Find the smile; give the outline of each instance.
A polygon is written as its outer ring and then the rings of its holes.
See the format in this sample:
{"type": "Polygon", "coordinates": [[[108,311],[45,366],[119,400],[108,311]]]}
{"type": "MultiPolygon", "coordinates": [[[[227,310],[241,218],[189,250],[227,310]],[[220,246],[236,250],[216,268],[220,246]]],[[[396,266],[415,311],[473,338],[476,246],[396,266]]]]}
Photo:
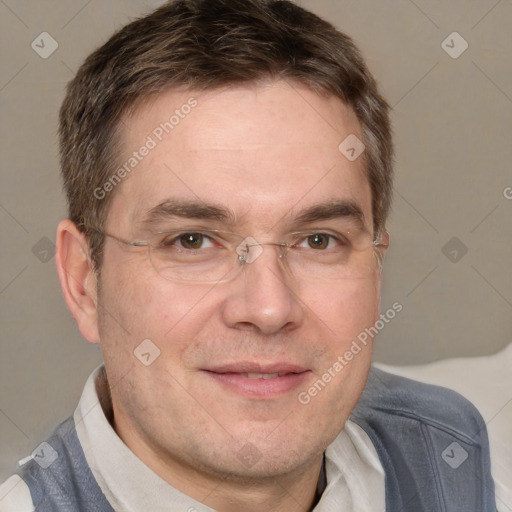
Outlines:
{"type": "Polygon", "coordinates": [[[263,366],[248,365],[241,363],[242,364],[232,365],[204,370],[203,373],[226,391],[248,398],[261,400],[265,400],[278,398],[291,392],[303,384],[308,378],[311,372],[304,368],[293,365],[274,365],[267,367],[263,366]],[[253,366],[248,369],[247,366],[253,366]]]}

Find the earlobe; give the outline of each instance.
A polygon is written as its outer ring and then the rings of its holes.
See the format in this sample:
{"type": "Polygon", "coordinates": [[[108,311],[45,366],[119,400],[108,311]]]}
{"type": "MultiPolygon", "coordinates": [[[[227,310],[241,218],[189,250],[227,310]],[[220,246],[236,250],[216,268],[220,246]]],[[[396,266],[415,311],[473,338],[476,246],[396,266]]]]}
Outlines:
{"type": "Polygon", "coordinates": [[[56,240],[56,260],[57,270],[65,300],[83,336],[92,343],[99,343],[97,300],[97,288],[96,277],[89,257],[86,237],[70,219],[59,222],[56,240]]]}

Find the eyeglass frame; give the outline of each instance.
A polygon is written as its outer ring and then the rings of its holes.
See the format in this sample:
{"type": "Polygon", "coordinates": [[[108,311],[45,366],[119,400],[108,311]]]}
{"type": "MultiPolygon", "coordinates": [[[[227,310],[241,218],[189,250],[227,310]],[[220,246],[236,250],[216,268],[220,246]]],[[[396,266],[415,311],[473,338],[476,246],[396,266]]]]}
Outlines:
{"type": "MultiPolygon", "coordinates": [[[[118,242],[131,247],[147,247],[147,255],[153,267],[159,276],[168,281],[175,282],[180,282],[190,284],[210,284],[218,282],[227,282],[222,280],[214,281],[198,281],[176,280],[167,278],[160,273],[153,262],[150,255],[151,245],[151,240],[139,240],[131,241],[121,237],[112,234],[98,228],[93,228],[97,233],[118,242]]],[[[222,233],[235,235],[243,240],[251,237],[245,236],[229,231],[225,230],[193,228],[177,228],[174,230],[162,231],[151,233],[151,237],[174,233],[189,233],[193,234],[222,233]]],[[[247,249],[246,256],[242,255],[234,251],[238,256],[237,261],[241,264],[241,268],[249,263],[247,259],[250,247],[261,246],[275,246],[288,249],[294,246],[286,242],[258,242],[246,244],[247,249]]],[[[387,248],[390,244],[380,242],[381,239],[388,234],[387,230],[383,230],[374,236],[371,245],[367,248],[387,248]]],[[[306,233],[315,234],[315,232],[303,231],[289,233],[289,235],[308,234],[306,233]]],[[[280,251],[278,258],[281,259],[285,251],[280,251]]],[[[377,261],[381,267],[382,262],[382,257],[377,261]]]]}

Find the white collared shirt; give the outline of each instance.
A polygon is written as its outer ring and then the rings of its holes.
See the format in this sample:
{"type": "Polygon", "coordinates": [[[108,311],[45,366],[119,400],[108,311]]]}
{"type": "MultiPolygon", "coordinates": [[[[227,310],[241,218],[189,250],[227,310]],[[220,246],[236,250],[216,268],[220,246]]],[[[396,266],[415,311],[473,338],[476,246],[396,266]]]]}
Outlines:
{"type": "MultiPolygon", "coordinates": [[[[168,512],[170,503],[174,510],[197,512],[214,512],[210,508],[193,499],[170,485],[151,470],[121,440],[109,422],[104,409],[111,407],[108,389],[103,366],[99,366],[89,377],[74,415],[77,434],[89,466],[97,482],[115,512],[140,512],[148,509],[154,512],[168,512]]],[[[385,508],[385,480],[384,471],[374,447],[366,433],[357,425],[349,420],[341,432],[325,452],[327,486],[313,512],[331,512],[335,510],[344,510],[348,512],[383,512],[385,508]]],[[[34,508],[28,487],[16,474],[0,487],[0,512],[32,512],[34,508]]]]}

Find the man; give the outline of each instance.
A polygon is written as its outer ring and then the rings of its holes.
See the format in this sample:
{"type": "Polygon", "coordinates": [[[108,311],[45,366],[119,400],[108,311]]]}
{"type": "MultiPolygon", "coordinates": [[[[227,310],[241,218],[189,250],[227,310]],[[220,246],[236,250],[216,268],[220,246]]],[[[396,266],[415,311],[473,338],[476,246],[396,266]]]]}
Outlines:
{"type": "Polygon", "coordinates": [[[11,502],[18,511],[280,511],[495,511],[485,424],[473,407],[456,394],[370,369],[375,324],[384,321],[379,310],[381,264],[389,241],[385,224],[390,205],[392,182],[392,147],[388,107],[351,40],[314,15],[287,1],[241,0],[173,0],[145,18],[128,24],[88,58],[69,86],[60,117],[62,171],[69,204],[69,218],[58,225],[56,262],[64,296],[84,338],[101,345],[105,364],[91,375],[75,413],[22,467],[12,482],[11,502]],[[443,461],[443,453],[468,456],[456,468],[443,461]]]}

